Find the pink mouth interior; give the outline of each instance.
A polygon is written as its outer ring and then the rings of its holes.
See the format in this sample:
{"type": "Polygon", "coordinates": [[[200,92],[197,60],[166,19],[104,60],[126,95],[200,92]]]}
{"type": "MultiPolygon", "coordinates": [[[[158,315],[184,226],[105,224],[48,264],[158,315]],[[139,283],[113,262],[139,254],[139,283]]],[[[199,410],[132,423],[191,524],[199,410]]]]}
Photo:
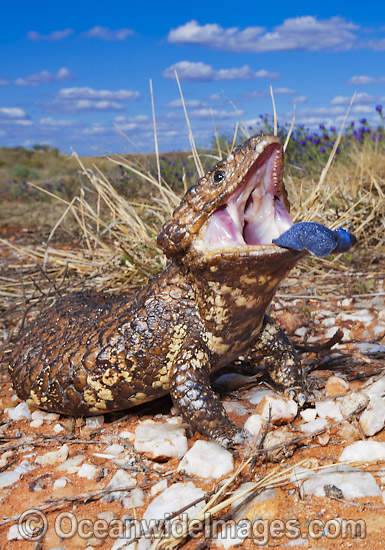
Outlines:
{"type": "Polygon", "coordinates": [[[225,204],[220,207],[211,215],[204,238],[205,244],[211,247],[222,246],[270,244],[277,238],[292,226],[293,222],[285,206],[281,193],[278,189],[281,153],[275,146],[271,146],[258,158],[241,184],[231,196],[225,204]]]}

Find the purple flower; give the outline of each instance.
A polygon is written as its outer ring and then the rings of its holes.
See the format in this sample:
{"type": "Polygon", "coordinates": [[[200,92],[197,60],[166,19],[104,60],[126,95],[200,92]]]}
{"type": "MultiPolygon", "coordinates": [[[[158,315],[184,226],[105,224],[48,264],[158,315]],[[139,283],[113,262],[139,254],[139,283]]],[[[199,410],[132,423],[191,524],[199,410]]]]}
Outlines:
{"type": "Polygon", "coordinates": [[[375,109],[380,113],[382,113],[383,107],[381,104],[377,104],[379,105],[376,105],[375,109]]]}

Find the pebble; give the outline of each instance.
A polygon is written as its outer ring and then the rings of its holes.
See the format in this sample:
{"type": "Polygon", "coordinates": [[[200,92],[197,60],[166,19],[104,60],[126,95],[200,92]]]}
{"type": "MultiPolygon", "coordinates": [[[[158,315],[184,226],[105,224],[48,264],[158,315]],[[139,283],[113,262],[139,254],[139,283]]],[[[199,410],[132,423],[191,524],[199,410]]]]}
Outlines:
{"type": "Polygon", "coordinates": [[[228,414],[233,413],[239,416],[243,416],[247,414],[248,413],[248,409],[244,406],[236,402],[228,401],[227,401],[222,402],[222,403],[225,409],[228,414]]]}
{"type": "Polygon", "coordinates": [[[23,536],[20,534],[19,529],[19,525],[17,524],[13,524],[9,529],[7,535],[7,539],[8,541],[17,540],[23,540],[23,536]]]}
{"type": "Polygon", "coordinates": [[[100,415],[98,416],[88,417],[85,419],[87,428],[88,427],[97,427],[103,424],[104,422],[104,415],[100,415]]]}
{"type": "Polygon", "coordinates": [[[135,439],[134,446],[136,451],[144,453],[149,457],[154,459],[171,458],[180,458],[188,451],[188,444],[185,432],[185,428],[177,424],[163,423],[148,421],[144,421],[139,424],[135,431],[135,439]]]}
{"type": "Polygon", "coordinates": [[[166,479],[163,479],[151,487],[150,492],[151,496],[156,496],[154,495],[158,494],[166,489],[168,485],[168,483],[166,479]]]}
{"type": "Polygon", "coordinates": [[[368,461],[385,460],[385,443],[372,440],[362,440],[354,443],[344,448],[344,449],[338,461],[368,461]]]}
{"type": "Polygon", "coordinates": [[[299,427],[303,433],[306,433],[310,434],[315,432],[328,426],[328,422],[326,419],[322,418],[318,418],[314,420],[304,424],[300,424],[299,427]]]}
{"type": "Polygon", "coordinates": [[[60,465],[56,467],[57,470],[66,472],[69,474],[78,472],[80,466],[85,459],[85,455],[81,454],[77,455],[75,455],[75,456],[68,459],[60,465]]]}
{"type": "Polygon", "coordinates": [[[38,464],[42,466],[45,465],[51,465],[60,462],[65,462],[68,457],[69,452],[69,448],[67,444],[64,444],[56,450],[48,452],[43,455],[37,457],[35,461],[38,464]]]}
{"type": "Polygon", "coordinates": [[[67,484],[67,479],[64,477],[56,479],[53,485],[53,490],[54,490],[65,487],[67,484]]]}
{"type": "Polygon", "coordinates": [[[243,397],[248,400],[251,404],[255,405],[259,404],[262,399],[266,396],[269,395],[273,395],[277,396],[277,394],[270,389],[264,388],[260,388],[256,390],[254,389],[248,391],[243,394],[243,397]]]}
{"type": "Polygon", "coordinates": [[[30,422],[30,426],[33,428],[37,428],[43,425],[44,421],[41,419],[35,419],[30,422]]]}
{"type": "Polygon", "coordinates": [[[124,446],[120,444],[114,443],[116,444],[112,444],[106,447],[104,451],[106,454],[110,454],[114,456],[117,456],[124,452],[125,450],[124,446]]]}
{"type": "Polygon", "coordinates": [[[10,420],[19,420],[23,418],[30,419],[31,419],[31,413],[28,406],[26,402],[22,401],[24,402],[19,403],[16,407],[8,408],[6,408],[4,412],[7,413],[10,420]]]}
{"type": "Polygon", "coordinates": [[[55,424],[53,428],[53,431],[58,434],[59,433],[65,430],[64,429],[60,424],[55,424]]]}
{"type": "Polygon", "coordinates": [[[364,434],[367,436],[371,436],[377,433],[382,430],[385,424],[385,400],[378,396],[374,396],[370,398],[370,403],[360,416],[360,425],[364,434]]]}
{"type": "Polygon", "coordinates": [[[272,449],[266,453],[266,457],[268,461],[275,462],[280,462],[289,458],[294,454],[296,448],[296,444],[291,444],[292,440],[296,438],[294,435],[286,430],[282,429],[278,429],[273,432],[269,432],[266,436],[264,441],[263,448],[267,450],[272,449]],[[274,449],[275,446],[280,446],[276,449],[274,449]]]}
{"type": "Polygon", "coordinates": [[[124,508],[129,509],[136,508],[144,505],[145,501],[145,495],[142,489],[138,487],[133,489],[127,493],[126,492],[121,500],[121,503],[124,508]]]}
{"type": "MultiPolygon", "coordinates": [[[[201,488],[196,487],[191,481],[187,482],[180,482],[173,484],[151,501],[143,516],[143,519],[149,521],[149,520],[164,519],[167,513],[171,514],[184,507],[190,502],[193,502],[199,498],[204,497],[205,493],[201,488]]],[[[184,513],[190,518],[197,514],[201,508],[205,505],[205,501],[203,498],[202,501],[187,509],[184,513]]]]}
{"type": "Polygon", "coordinates": [[[82,478],[93,479],[94,479],[95,476],[97,472],[97,468],[94,465],[85,463],[86,464],[82,464],[77,473],[78,476],[82,478]]]}
{"type": "Polygon", "coordinates": [[[370,397],[374,396],[378,396],[382,397],[385,393],[385,376],[383,376],[375,382],[364,388],[361,391],[370,397]]]}
{"type": "MultiPolygon", "coordinates": [[[[129,475],[125,470],[119,468],[111,479],[106,488],[113,489],[123,487],[128,487],[135,486],[137,482],[134,478],[129,475]]],[[[121,500],[123,498],[128,494],[129,495],[130,491],[116,491],[105,495],[100,499],[109,503],[121,500]]]]}
{"type": "Polygon", "coordinates": [[[340,410],[339,402],[336,400],[327,400],[325,401],[319,401],[315,402],[315,408],[319,417],[322,418],[329,418],[337,421],[342,419],[343,417],[340,410]]]}
{"type": "Polygon", "coordinates": [[[344,419],[350,415],[359,408],[367,406],[370,400],[369,396],[362,392],[354,392],[345,396],[341,399],[340,406],[340,411],[344,419]]]}
{"type": "Polygon", "coordinates": [[[292,421],[296,417],[298,410],[298,404],[293,400],[289,400],[278,396],[266,395],[256,407],[256,412],[261,415],[262,418],[267,420],[270,416],[271,423],[287,423],[292,421]]]}
{"type": "Polygon", "coordinates": [[[232,471],[234,467],[233,458],[232,454],[217,443],[211,441],[197,440],[193,446],[185,455],[178,466],[177,471],[183,470],[190,475],[195,475],[201,478],[217,479],[232,471]]]}
{"type": "Polygon", "coordinates": [[[328,378],[325,388],[327,395],[331,397],[344,393],[349,390],[350,386],[348,382],[346,382],[343,378],[333,375],[328,378]]]}
{"type": "Polygon", "coordinates": [[[370,313],[368,309],[361,309],[361,310],[353,314],[342,313],[338,314],[337,319],[339,319],[343,321],[357,321],[362,323],[366,325],[366,326],[370,325],[373,319],[373,315],[371,314],[370,313]]]}
{"type": "Polygon", "coordinates": [[[327,468],[318,472],[314,472],[314,470],[302,468],[294,469],[291,479],[298,483],[301,498],[312,495],[319,497],[325,497],[324,485],[333,485],[342,491],[344,498],[348,500],[368,496],[381,496],[381,491],[373,475],[358,468],[353,467],[349,465],[342,464],[327,468]]]}
{"type": "Polygon", "coordinates": [[[306,408],[308,409],[301,410],[300,413],[301,416],[305,422],[310,422],[314,421],[317,415],[317,413],[316,409],[312,408],[306,408]]]}
{"type": "Polygon", "coordinates": [[[261,431],[265,424],[265,420],[258,414],[252,414],[246,421],[244,425],[244,428],[253,435],[258,435],[261,431]]]}
{"type": "Polygon", "coordinates": [[[237,522],[230,522],[224,525],[222,529],[218,534],[214,542],[216,547],[220,549],[226,550],[241,547],[243,542],[250,534],[250,530],[251,526],[248,520],[244,519],[237,522]]]}
{"type": "Polygon", "coordinates": [[[26,474],[26,473],[35,468],[35,467],[31,465],[25,460],[13,469],[13,470],[0,473],[0,489],[12,485],[18,481],[22,475],[26,474]]]}

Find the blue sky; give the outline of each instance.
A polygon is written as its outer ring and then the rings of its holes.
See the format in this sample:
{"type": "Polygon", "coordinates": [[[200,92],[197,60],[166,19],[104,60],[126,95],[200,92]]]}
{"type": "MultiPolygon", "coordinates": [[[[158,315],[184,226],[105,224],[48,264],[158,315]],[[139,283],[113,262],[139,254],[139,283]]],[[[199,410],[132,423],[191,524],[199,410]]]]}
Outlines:
{"type": "Polygon", "coordinates": [[[0,146],[30,146],[44,142],[69,154],[73,148],[78,154],[100,154],[114,152],[152,152],[154,145],[149,79],[153,84],[159,147],[162,152],[188,148],[188,135],[174,74],[176,68],[180,79],[195,139],[198,145],[207,145],[213,137],[213,118],[219,133],[230,134],[239,119],[253,127],[261,114],[272,112],[269,86],[273,86],[279,122],[290,122],[295,104],[297,121],[313,129],[321,123],[339,126],[353,94],[357,92],[351,118],[355,120],[366,118],[375,125],[379,120],[375,105],[385,104],[385,2],[368,0],[364,3],[347,1],[314,3],[305,2],[205,1],[184,2],[118,1],[107,3],[69,0],[64,4],[36,0],[5,3],[0,24],[0,146]]]}

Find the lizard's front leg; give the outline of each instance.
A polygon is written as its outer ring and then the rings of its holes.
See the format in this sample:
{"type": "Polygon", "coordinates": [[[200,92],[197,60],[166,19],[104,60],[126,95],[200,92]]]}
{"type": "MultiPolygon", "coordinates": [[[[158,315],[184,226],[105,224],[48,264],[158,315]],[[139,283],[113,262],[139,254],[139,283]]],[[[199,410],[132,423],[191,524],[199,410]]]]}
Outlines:
{"type": "Polygon", "coordinates": [[[183,418],[194,430],[226,447],[240,443],[250,434],[244,430],[235,426],[230,420],[217,394],[215,394],[210,384],[210,355],[208,349],[199,339],[190,336],[184,343],[175,358],[170,373],[170,392],[174,403],[183,418]]]}
{"type": "Polygon", "coordinates": [[[277,391],[284,392],[294,397],[299,404],[303,405],[309,395],[306,382],[306,379],[301,362],[293,346],[283,331],[269,316],[265,315],[262,329],[253,347],[264,354],[264,362],[273,386],[277,391]]]}

